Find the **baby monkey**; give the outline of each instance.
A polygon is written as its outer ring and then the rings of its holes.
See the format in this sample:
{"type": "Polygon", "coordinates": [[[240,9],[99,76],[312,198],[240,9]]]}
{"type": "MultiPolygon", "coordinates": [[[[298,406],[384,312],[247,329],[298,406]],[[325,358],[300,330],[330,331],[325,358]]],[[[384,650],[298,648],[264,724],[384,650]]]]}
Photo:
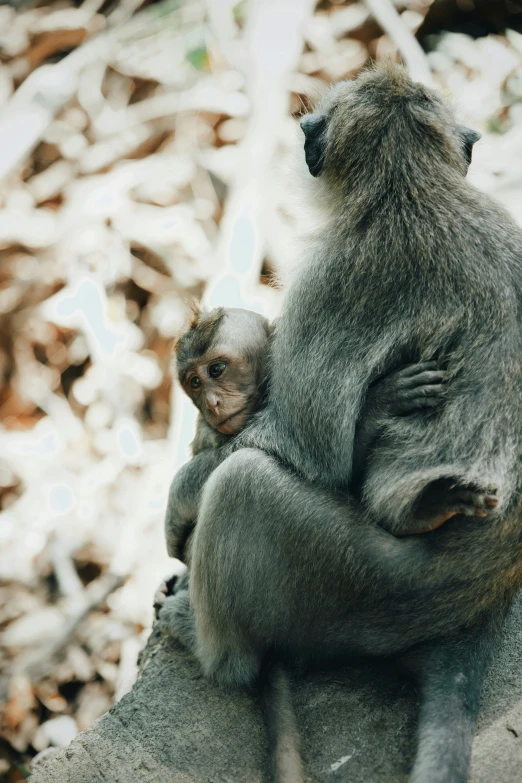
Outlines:
{"type": "MultiPolygon", "coordinates": [[[[167,549],[170,556],[189,562],[191,535],[195,527],[202,490],[209,476],[230,453],[233,439],[246,425],[250,417],[262,408],[267,392],[267,369],[270,344],[273,328],[263,316],[247,310],[219,308],[208,313],[196,315],[189,328],[178,341],[175,352],[176,370],[180,384],[200,412],[192,448],[193,457],[175,476],[170,487],[165,526],[167,549]]],[[[377,381],[371,388],[360,415],[355,440],[355,492],[359,494],[370,454],[378,442],[387,418],[432,410],[440,403],[445,375],[433,361],[408,366],[377,381]]],[[[446,520],[447,516],[434,524],[429,530],[446,520]]]]}
{"type": "Polygon", "coordinates": [[[189,559],[189,539],[196,523],[202,489],[212,472],[231,452],[226,447],[237,433],[242,430],[252,415],[261,408],[266,392],[266,366],[272,329],[268,319],[250,310],[231,308],[218,308],[208,313],[195,315],[188,329],[178,340],[175,351],[176,372],[182,388],[199,410],[195,438],[191,445],[193,457],[175,476],[170,487],[168,506],[165,521],[165,531],[168,554],[185,562],[189,559]]]}

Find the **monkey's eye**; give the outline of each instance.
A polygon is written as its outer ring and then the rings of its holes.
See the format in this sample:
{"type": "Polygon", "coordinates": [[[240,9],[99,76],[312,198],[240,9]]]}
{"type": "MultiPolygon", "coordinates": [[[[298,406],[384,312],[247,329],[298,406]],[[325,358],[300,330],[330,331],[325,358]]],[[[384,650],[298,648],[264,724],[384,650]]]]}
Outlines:
{"type": "Polygon", "coordinates": [[[192,389],[196,390],[200,388],[202,384],[200,379],[196,376],[194,376],[190,379],[189,383],[192,389]]]}
{"type": "Polygon", "coordinates": [[[213,379],[217,379],[222,375],[226,368],[226,362],[216,362],[208,366],[210,367],[208,369],[209,376],[213,379]]]}

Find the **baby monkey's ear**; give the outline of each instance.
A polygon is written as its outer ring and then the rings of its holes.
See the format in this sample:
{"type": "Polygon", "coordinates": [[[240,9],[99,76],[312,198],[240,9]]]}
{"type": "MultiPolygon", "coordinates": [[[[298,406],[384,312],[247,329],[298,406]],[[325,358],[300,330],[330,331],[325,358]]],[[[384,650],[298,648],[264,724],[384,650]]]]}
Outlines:
{"type": "Polygon", "coordinates": [[[184,303],[188,311],[183,318],[183,322],[176,337],[174,339],[171,348],[172,355],[171,370],[172,374],[175,370],[175,363],[176,353],[181,339],[190,331],[197,327],[198,324],[201,317],[201,311],[199,303],[193,299],[184,303]]]}
{"type": "Polygon", "coordinates": [[[326,140],[327,120],[325,116],[320,114],[310,114],[301,119],[300,126],[305,136],[304,151],[305,149],[305,159],[310,172],[314,177],[318,177],[323,171],[326,146],[326,140]]]}
{"type": "Polygon", "coordinates": [[[201,309],[199,303],[193,300],[188,303],[191,315],[188,325],[188,329],[192,329],[196,327],[200,319],[201,315],[201,309]]]}

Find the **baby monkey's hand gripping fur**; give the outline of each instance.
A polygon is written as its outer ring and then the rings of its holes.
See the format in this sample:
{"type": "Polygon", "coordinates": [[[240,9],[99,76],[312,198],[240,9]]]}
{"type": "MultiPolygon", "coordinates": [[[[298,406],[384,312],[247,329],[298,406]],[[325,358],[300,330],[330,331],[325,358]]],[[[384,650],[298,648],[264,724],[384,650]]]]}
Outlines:
{"type": "MultiPolygon", "coordinates": [[[[445,372],[439,369],[435,360],[408,366],[397,372],[385,377],[371,387],[356,429],[352,491],[359,498],[364,492],[364,480],[368,472],[372,470],[371,455],[386,439],[386,426],[393,418],[438,409],[443,400],[445,372]]],[[[494,510],[498,504],[495,487],[485,490],[479,487],[455,485],[449,479],[435,482],[425,491],[414,509],[410,527],[395,535],[410,535],[428,532],[437,528],[456,515],[484,517],[494,510]]]]}

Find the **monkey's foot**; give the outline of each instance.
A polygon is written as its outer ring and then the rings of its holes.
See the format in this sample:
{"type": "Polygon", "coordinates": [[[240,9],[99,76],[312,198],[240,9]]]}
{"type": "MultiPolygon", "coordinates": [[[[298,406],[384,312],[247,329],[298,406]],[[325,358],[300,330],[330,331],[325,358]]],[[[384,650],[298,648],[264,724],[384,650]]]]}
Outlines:
{"type": "Polygon", "coordinates": [[[499,501],[496,496],[497,488],[491,487],[485,489],[469,486],[454,486],[449,489],[444,502],[447,508],[446,512],[441,514],[439,518],[435,521],[442,524],[453,516],[458,515],[481,517],[486,517],[493,513],[498,505],[499,501]]]}
{"type": "Polygon", "coordinates": [[[155,593],[153,607],[156,619],[158,619],[160,611],[168,596],[175,594],[178,590],[187,588],[188,578],[188,571],[185,570],[182,574],[175,574],[165,580],[160,584],[155,593]]]}
{"type": "Polygon", "coordinates": [[[481,488],[469,485],[467,486],[451,484],[449,480],[444,479],[433,483],[426,491],[422,499],[416,516],[420,524],[423,519],[427,524],[404,531],[398,532],[399,536],[420,534],[430,532],[437,529],[450,519],[457,516],[485,518],[494,513],[499,502],[496,487],[481,488]]]}
{"type": "Polygon", "coordinates": [[[189,604],[188,595],[188,589],[178,589],[174,595],[170,595],[166,597],[164,604],[160,609],[158,616],[158,620],[161,630],[178,640],[184,646],[193,652],[195,651],[196,641],[194,623],[194,618],[189,604]]]}

